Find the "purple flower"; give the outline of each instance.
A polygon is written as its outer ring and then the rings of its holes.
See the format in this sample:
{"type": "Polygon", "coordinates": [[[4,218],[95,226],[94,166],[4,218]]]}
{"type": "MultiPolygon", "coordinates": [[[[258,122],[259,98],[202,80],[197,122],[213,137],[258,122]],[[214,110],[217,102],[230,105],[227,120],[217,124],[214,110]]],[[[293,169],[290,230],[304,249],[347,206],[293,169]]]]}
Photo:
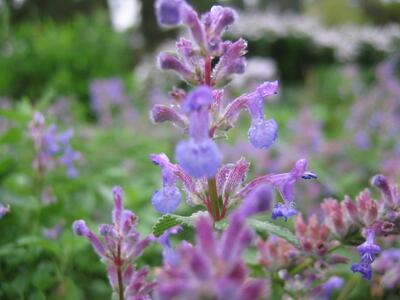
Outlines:
{"type": "Polygon", "coordinates": [[[155,239],[152,235],[140,240],[140,235],[136,229],[136,223],[137,219],[134,213],[123,208],[123,200],[122,189],[118,187],[113,188],[114,204],[114,208],[112,212],[113,225],[106,224],[100,225],[99,232],[103,239],[102,240],[88,228],[84,220],[78,220],[73,223],[73,230],[76,235],[87,237],[96,253],[100,256],[101,260],[107,265],[110,283],[116,293],[119,292],[118,275],[119,270],[122,274],[123,280],[122,284],[124,296],[128,299],[145,299],[155,284],[144,282],[148,272],[146,269],[135,271],[131,262],[141,255],[144,249],[155,239]],[[143,298],[136,298],[133,296],[143,296],[143,298]]]}
{"type": "Polygon", "coordinates": [[[155,7],[157,19],[159,24],[165,26],[174,26],[178,25],[181,21],[181,7],[184,2],[183,0],[157,0],[155,4],[155,7]]]}
{"type": "Polygon", "coordinates": [[[335,276],[331,276],[326,282],[319,286],[314,289],[312,293],[315,298],[315,299],[324,300],[329,300],[334,290],[342,288],[344,284],[344,280],[342,278],[335,276]]]}
{"type": "Polygon", "coordinates": [[[283,217],[286,221],[290,217],[297,214],[297,210],[295,209],[294,194],[294,184],[300,179],[314,179],[318,177],[313,172],[307,171],[308,163],[306,159],[299,159],[295,164],[291,171],[287,173],[275,174],[270,174],[256,178],[251,181],[247,185],[237,192],[235,197],[245,197],[258,186],[264,183],[268,183],[278,190],[284,202],[282,203],[276,203],[273,209],[272,214],[273,220],[279,217],[283,217]]]}
{"type": "Polygon", "coordinates": [[[372,270],[371,265],[374,260],[381,250],[381,249],[378,245],[374,244],[375,234],[374,230],[369,229],[365,229],[366,240],[364,243],[357,247],[358,251],[360,255],[360,263],[352,264],[351,269],[354,272],[358,272],[362,274],[363,278],[371,280],[372,276],[372,270]]]}
{"type": "Polygon", "coordinates": [[[152,204],[156,210],[162,213],[171,213],[175,211],[178,207],[180,203],[181,199],[181,194],[180,190],[176,186],[176,179],[173,168],[170,163],[166,155],[162,153],[158,155],[153,154],[151,157],[153,163],[159,165],[162,171],[163,183],[163,189],[159,190],[154,193],[151,200],[152,204]]]}
{"type": "Polygon", "coordinates": [[[170,235],[179,233],[182,229],[182,227],[180,226],[175,226],[165,231],[158,239],[160,243],[163,248],[163,252],[162,252],[164,264],[168,264],[172,266],[176,266],[179,262],[179,254],[176,250],[172,248],[170,241],[170,235]]]}
{"type": "Polygon", "coordinates": [[[196,245],[191,245],[184,241],[176,250],[179,255],[179,259],[176,264],[172,266],[167,262],[157,275],[158,283],[156,290],[157,299],[242,299],[246,300],[257,299],[265,295],[265,284],[264,280],[250,278],[246,265],[241,257],[244,251],[253,242],[253,233],[245,224],[246,215],[239,210],[232,213],[228,226],[219,239],[214,232],[211,218],[207,216],[200,216],[196,223],[196,245]]]}
{"type": "Polygon", "coordinates": [[[373,266],[374,271],[375,271],[382,275],[381,282],[385,287],[389,289],[393,289],[400,285],[400,249],[393,248],[391,249],[383,250],[375,262],[373,266]]]}
{"type": "Polygon", "coordinates": [[[221,164],[222,158],[221,154],[215,142],[209,138],[208,133],[209,124],[208,107],[213,102],[213,97],[212,90],[205,86],[201,86],[189,93],[186,100],[183,104],[183,110],[190,114],[190,123],[189,130],[190,140],[181,141],[176,147],[175,152],[176,159],[179,165],[190,175],[197,178],[202,177],[213,178],[221,164]]]}
{"type": "Polygon", "coordinates": [[[264,118],[263,105],[263,101],[266,96],[269,96],[277,93],[278,86],[278,82],[276,81],[274,82],[267,82],[258,87],[256,91],[248,95],[248,100],[247,104],[252,120],[251,125],[248,132],[249,139],[253,146],[257,148],[269,148],[276,140],[278,136],[278,126],[274,119],[266,120],[264,118]]]}

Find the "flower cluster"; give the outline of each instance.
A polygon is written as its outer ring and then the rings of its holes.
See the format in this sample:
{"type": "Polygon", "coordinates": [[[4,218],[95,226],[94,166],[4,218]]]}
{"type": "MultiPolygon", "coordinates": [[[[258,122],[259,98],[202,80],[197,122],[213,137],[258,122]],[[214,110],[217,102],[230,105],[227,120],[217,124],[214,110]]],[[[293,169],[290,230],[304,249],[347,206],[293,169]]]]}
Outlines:
{"type": "Polygon", "coordinates": [[[156,290],[157,299],[163,300],[172,299],[242,299],[247,300],[258,299],[266,293],[266,282],[262,279],[254,279],[250,278],[248,269],[242,257],[243,252],[252,243],[254,235],[251,229],[245,223],[247,217],[268,210],[273,197],[268,187],[261,186],[247,197],[241,206],[230,215],[227,227],[220,235],[214,232],[212,219],[207,215],[201,215],[196,222],[196,244],[192,245],[187,242],[182,242],[175,251],[165,240],[169,237],[163,236],[164,254],[164,267],[157,272],[158,284],[156,290]]]}
{"type": "Polygon", "coordinates": [[[393,248],[389,249],[382,251],[382,252],[373,265],[373,270],[377,273],[383,275],[380,279],[381,284],[387,289],[393,289],[400,286],[400,249],[393,248]]]}
{"type": "Polygon", "coordinates": [[[276,204],[273,210],[273,218],[282,217],[286,219],[298,213],[294,204],[293,185],[299,178],[309,179],[317,177],[307,170],[307,160],[302,159],[297,162],[291,172],[280,174],[270,174],[254,180],[242,187],[250,164],[242,157],[236,163],[223,165],[221,151],[214,140],[233,127],[241,111],[247,109],[252,119],[248,132],[249,141],[255,148],[266,149],[273,145],[278,135],[278,126],[275,120],[265,118],[263,104],[266,97],[276,94],[278,90],[278,82],[265,82],[257,87],[255,91],[246,93],[231,101],[225,101],[223,87],[231,80],[233,75],[244,73],[246,62],[244,56],[246,52],[247,43],[242,39],[235,41],[223,41],[222,34],[236,20],[236,15],[232,9],[214,5],[210,11],[200,17],[186,1],[170,1],[160,0],[155,3],[158,22],[164,26],[185,25],[191,34],[192,41],[182,37],[176,44],[176,54],[163,52],[158,56],[158,62],[161,69],[174,71],[189,84],[197,87],[189,92],[175,88],[170,93],[172,105],[155,105],[149,114],[155,123],[170,122],[188,132],[189,138],[178,143],[175,149],[176,164],[172,164],[165,154],[151,155],[151,160],[162,168],[163,188],[155,192],[152,199],[153,206],[161,213],[172,213],[179,206],[181,194],[176,185],[177,181],[181,181],[186,191],[188,204],[204,205],[216,221],[224,218],[228,208],[241,200],[259,184],[267,182],[274,186],[282,195],[284,202],[276,204]]]}
{"type": "Polygon", "coordinates": [[[113,119],[113,111],[118,110],[125,122],[132,122],[132,119],[135,119],[137,113],[134,108],[130,104],[128,95],[123,85],[123,81],[117,77],[111,77],[113,78],[101,79],[97,79],[92,81],[89,88],[91,109],[98,119],[100,124],[104,126],[110,126],[113,119]]]}
{"type": "Polygon", "coordinates": [[[68,178],[73,178],[78,175],[78,171],[75,166],[75,162],[81,160],[81,154],[73,149],[70,143],[70,140],[74,134],[72,128],[64,132],[59,132],[55,124],[46,127],[45,120],[42,114],[37,111],[29,125],[29,134],[34,144],[36,151],[36,156],[33,162],[33,167],[41,177],[46,171],[53,169],[57,165],[61,165],[65,166],[68,178]]]}
{"type": "Polygon", "coordinates": [[[147,268],[136,270],[133,265],[134,260],[138,258],[144,250],[154,239],[152,235],[140,240],[140,235],[136,229],[137,218],[135,214],[123,208],[123,190],[119,187],[113,188],[114,202],[114,208],[112,214],[113,225],[104,224],[99,227],[99,233],[103,237],[103,241],[94,233],[88,228],[84,220],[74,221],[73,228],[74,233],[80,236],[85,236],[90,242],[95,251],[107,266],[107,270],[110,283],[116,295],[120,295],[120,299],[128,299],[132,300],[143,299],[150,299],[149,294],[154,285],[154,282],[147,282],[146,278],[149,271],[147,268]]]}

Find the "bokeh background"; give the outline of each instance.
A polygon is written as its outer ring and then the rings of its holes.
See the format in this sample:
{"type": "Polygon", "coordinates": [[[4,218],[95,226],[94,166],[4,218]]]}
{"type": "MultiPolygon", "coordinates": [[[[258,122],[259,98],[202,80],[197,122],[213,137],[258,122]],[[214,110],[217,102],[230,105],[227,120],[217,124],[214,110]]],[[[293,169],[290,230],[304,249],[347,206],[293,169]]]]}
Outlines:
{"type": "MultiPolygon", "coordinates": [[[[119,184],[125,189],[126,205],[139,215],[141,232],[149,233],[158,216],[153,210],[149,201],[152,193],[160,184],[159,168],[153,166],[148,158],[149,153],[164,152],[172,156],[175,143],[183,134],[171,126],[155,126],[148,120],[148,110],[155,103],[168,103],[168,90],[174,85],[186,88],[174,74],[160,72],[156,65],[156,54],[162,49],[173,49],[178,30],[161,30],[155,21],[153,0],[0,0],[0,204],[10,208],[10,212],[0,218],[0,299],[109,299],[110,293],[104,268],[85,240],[74,237],[70,229],[73,219],[86,219],[92,228],[109,221],[112,204],[111,187],[119,184]],[[27,129],[35,111],[42,111],[48,125],[54,123],[62,130],[72,128],[75,134],[70,143],[82,154],[78,164],[79,176],[69,179],[62,167],[55,168],[39,181],[32,167],[35,151],[27,129]]],[[[251,175],[287,171],[300,156],[308,158],[311,167],[319,176],[319,181],[297,188],[297,202],[305,214],[326,197],[354,196],[368,184],[372,174],[383,173],[394,181],[400,180],[400,0],[191,0],[191,4],[203,13],[213,4],[229,5],[237,8],[239,19],[229,32],[229,38],[243,37],[249,41],[248,67],[245,75],[235,77],[226,92],[232,98],[255,87],[261,81],[279,79],[281,86],[280,93],[266,104],[265,114],[276,119],[280,128],[279,140],[268,152],[252,149],[246,136],[249,120],[244,116],[226,140],[219,141],[227,163],[244,156],[252,162],[251,175]]],[[[161,260],[159,246],[153,245],[138,264],[158,265],[161,260]]],[[[371,286],[361,282],[349,299],[369,299],[371,286]]],[[[379,286],[373,299],[390,299],[390,292],[379,291],[379,286]]],[[[190,213],[190,209],[182,204],[179,213],[190,213]]]]}

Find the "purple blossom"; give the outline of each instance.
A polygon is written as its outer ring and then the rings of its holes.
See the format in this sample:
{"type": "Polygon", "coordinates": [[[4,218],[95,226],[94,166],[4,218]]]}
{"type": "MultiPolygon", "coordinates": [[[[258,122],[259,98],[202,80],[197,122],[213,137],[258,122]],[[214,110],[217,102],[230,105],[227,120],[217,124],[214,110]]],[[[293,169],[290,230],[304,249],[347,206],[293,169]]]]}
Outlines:
{"type": "Polygon", "coordinates": [[[59,132],[56,125],[53,124],[46,128],[45,120],[42,114],[37,111],[29,125],[29,132],[30,136],[33,141],[36,151],[36,156],[33,162],[33,167],[39,174],[52,169],[57,165],[65,165],[67,169],[67,176],[71,178],[78,176],[78,172],[74,164],[75,162],[81,160],[81,154],[73,149],[70,143],[70,141],[74,134],[72,129],[69,129],[63,132],[59,132]]]}
{"type": "Polygon", "coordinates": [[[157,0],[155,4],[155,7],[157,19],[159,24],[165,26],[174,26],[178,25],[181,21],[181,7],[184,2],[183,0],[157,0]]]}
{"type": "Polygon", "coordinates": [[[150,156],[154,164],[159,165],[162,171],[163,183],[163,187],[161,190],[157,190],[153,195],[151,200],[152,204],[156,210],[162,213],[171,213],[175,211],[178,207],[180,203],[181,199],[181,194],[180,190],[176,186],[176,179],[173,168],[165,154],[161,154],[157,155],[154,154],[150,156]]]}
{"type": "Polygon", "coordinates": [[[207,298],[224,299],[258,299],[266,293],[266,283],[260,279],[251,279],[246,266],[241,256],[246,248],[252,243],[253,233],[245,224],[245,215],[239,210],[231,214],[229,225],[219,239],[214,232],[211,219],[207,216],[201,216],[196,223],[196,245],[191,245],[184,241],[177,249],[179,259],[173,267],[167,262],[157,275],[158,285],[156,289],[156,294],[159,299],[203,299],[207,298]]]}
{"type": "Polygon", "coordinates": [[[209,138],[208,130],[209,126],[208,106],[213,102],[213,95],[211,89],[205,86],[201,86],[189,93],[186,100],[183,104],[183,109],[190,114],[190,123],[189,130],[190,140],[181,141],[176,147],[175,152],[176,159],[179,165],[190,175],[197,178],[202,177],[212,178],[216,175],[217,171],[221,164],[222,158],[221,154],[215,142],[209,138]]]}
{"type": "Polygon", "coordinates": [[[99,232],[103,238],[102,240],[88,228],[84,220],[78,220],[73,223],[73,230],[76,235],[85,236],[91,243],[93,248],[107,266],[110,283],[115,293],[119,293],[118,274],[120,272],[123,278],[122,284],[124,296],[128,299],[149,299],[148,294],[155,284],[151,283],[145,281],[148,271],[144,269],[136,271],[133,267],[132,262],[140,256],[145,248],[155,239],[152,235],[142,239],[136,229],[137,218],[133,212],[124,209],[122,190],[119,186],[113,189],[114,203],[114,208],[112,212],[113,225],[106,224],[100,225],[99,232]]]}
{"type": "Polygon", "coordinates": [[[267,96],[273,95],[277,92],[278,86],[278,82],[267,82],[258,87],[256,91],[248,95],[248,100],[247,104],[252,120],[251,125],[248,132],[249,139],[253,146],[257,148],[269,148],[276,140],[278,136],[278,125],[274,119],[266,120],[264,119],[263,104],[263,99],[267,96]]]}
{"type": "Polygon", "coordinates": [[[373,265],[373,270],[379,274],[381,274],[380,281],[386,289],[394,289],[400,285],[400,249],[392,248],[383,251],[376,260],[373,265]]]}
{"type": "Polygon", "coordinates": [[[331,276],[326,282],[319,286],[314,289],[312,293],[315,298],[315,299],[322,300],[328,300],[332,297],[331,296],[335,289],[340,289],[342,288],[344,284],[344,280],[342,278],[335,276],[331,276]]]}
{"type": "Polygon", "coordinates": [[[352,264],[351,269],[354,272],[358,272],[362,274],[363,278],[371,280],[372,276],[372,270],[371,265],[374,261],[377,255],[380,253],[381,249],[378,245],[374,244],[375,232],[368,228],[365,232],[366,236],[366,240],[364,243],[357,247],[358,251],[360,255],[360,263],[352,264]]]}
{"type": "Polygon", "coordinates": [[[182,227],[180,226],[175,226],[165,231],[158,239],[163,248],[163,252],[162,252],[164,264],[168,264],[172,266],[176,266],[179,262],[179,256],[178,252],[174,249],[172,247],[170,241],[170,235],[179,233],[182,229],[182,227]]]}

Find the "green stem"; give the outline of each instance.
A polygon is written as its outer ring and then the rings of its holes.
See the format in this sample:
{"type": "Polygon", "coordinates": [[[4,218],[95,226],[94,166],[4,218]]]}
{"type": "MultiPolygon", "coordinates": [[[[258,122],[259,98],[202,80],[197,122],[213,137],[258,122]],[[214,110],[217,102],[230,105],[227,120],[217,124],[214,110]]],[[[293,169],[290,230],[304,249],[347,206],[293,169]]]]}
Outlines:
{"type": "Polygon", "coordinates": [[[210,201],[211,211],[213,218],[214,222],[219,220],[220,215],[218,199],[217,189],[215,177],[208,180],[209,195],[210,201]]]}
{"type": "Polygon", "coordinates": [[[121,250],[120,241],[117,246],[117,250],[118,262],[117,268],[118,286],[119,300],[124,300],[124,296],[123,281],[122,277],[121,258],[121,250]]]}

